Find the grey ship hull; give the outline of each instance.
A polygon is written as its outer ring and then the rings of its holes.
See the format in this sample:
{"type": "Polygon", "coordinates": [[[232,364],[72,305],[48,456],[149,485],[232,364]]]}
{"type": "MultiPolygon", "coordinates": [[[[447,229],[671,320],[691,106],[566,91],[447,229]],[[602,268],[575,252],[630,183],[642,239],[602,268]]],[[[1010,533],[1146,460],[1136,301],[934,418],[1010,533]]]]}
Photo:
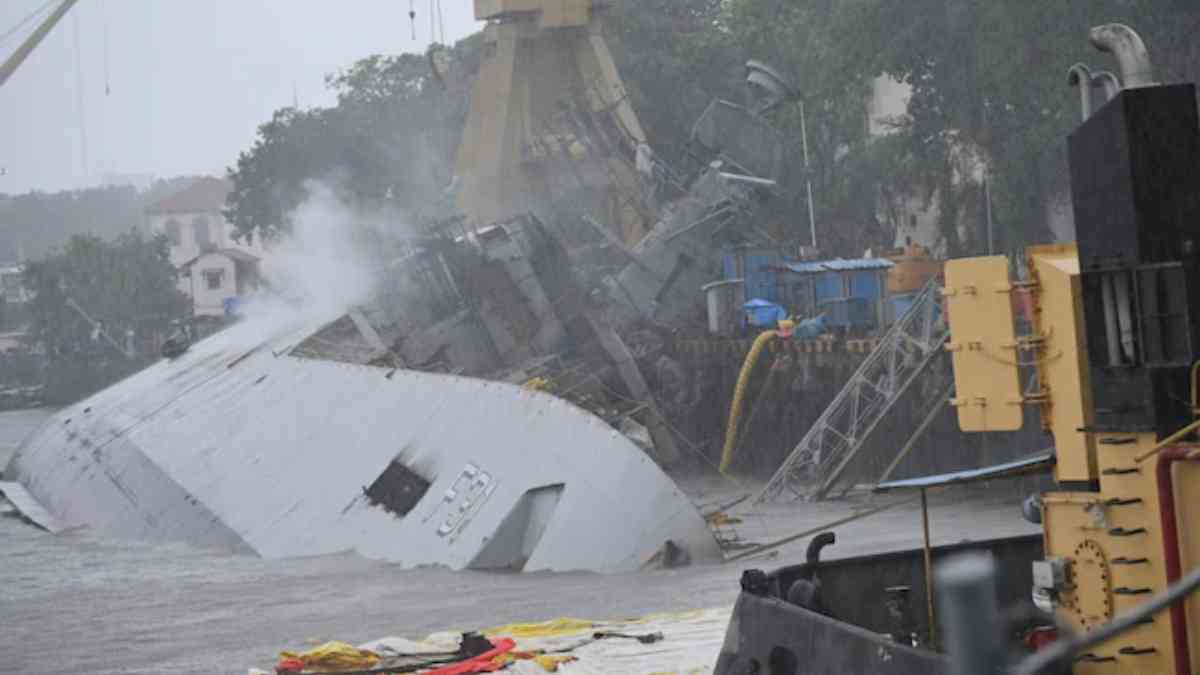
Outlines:
{"type": "Polygon", "coordinates": [[[349,551],[410,566],[434,564],[457,568],[624,571],[639,568],[669,540],[699,560],[720,554],[703,518],[660,468],[627,438],[592,415],[560,399],[504,383],[455,376],[306,359],[288,353],[315,325],[271,326],[263,321],[248,321],[197,344],[177,359],[165,360],[88,399],[58,412],[16,452],[5,476],[22,484],[50,513],[68,526],[88,526],[108,536],[163,542],[175,541],[274,558],[349,551]]]}

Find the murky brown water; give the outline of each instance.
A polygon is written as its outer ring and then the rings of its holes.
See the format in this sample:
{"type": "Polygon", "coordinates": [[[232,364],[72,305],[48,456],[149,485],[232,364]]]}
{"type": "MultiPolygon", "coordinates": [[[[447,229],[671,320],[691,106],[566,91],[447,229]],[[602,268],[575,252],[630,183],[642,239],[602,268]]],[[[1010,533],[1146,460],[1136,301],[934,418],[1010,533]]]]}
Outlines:
{"type": "MultiPolygon", "coordinates": [[[[248,666],[269,666],[280,648],[298,647],[309,637],[361,642],[387,635],[421,636],[437,630],[468,629],[564,616],[604,619],[638,616],[653,612],[728,606],[735,600],[742,567],[770,567],[802,560],[805,540],[781,549],[777,558],[734,565],[624,575],[564,574],[499,575],[428,569],[409,570],[348,555],[300,560],[269,561],[208,552],[181,545],[154,545],[105,539],[83,530],[51,537],[12,518],[0,518],[0,673],[54,674],[71,673],[245,673],[248,666]]],[[[962,494],[941,501],[930,513],[937,543],[1036,532],[1019,518],[1014,503],[973,500],[962,494]]],[[[839,542],[829,550],[833,558],[920,545],[919,513],[907,506],[838,529],[839,542]]],[[[762,542],[844,517],[854,504],[838,503],[756,508],[739,528],[745,538],[762,542]]],[[[4,466],[19,442],[49,415],[44,410],[0,414],[0,467],[4,466]]]]}

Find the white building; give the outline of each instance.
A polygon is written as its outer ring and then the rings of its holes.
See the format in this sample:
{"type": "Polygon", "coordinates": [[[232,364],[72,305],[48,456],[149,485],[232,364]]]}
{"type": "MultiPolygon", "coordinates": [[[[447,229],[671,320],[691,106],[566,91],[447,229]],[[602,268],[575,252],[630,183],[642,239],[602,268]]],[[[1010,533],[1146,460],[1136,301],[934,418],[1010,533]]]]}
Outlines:
{"type": "Polygon", "coordinates": [[[233,227],[223,214],[230,186],[227,181],[215,178],[202,178],[188,188],[147,208],[146,212],[147,226],[151,233],[165,235],[170,244],[170,261],[180,272],[179,289],[193,299],[193,314],[198,317],[220,317],[226,313],[227,304],[238,299],[258,286],[258,264],[264,252],[257,238],[252,242],[235,240],[233,227]]]}
{"type": "Polygon", "coordinates": [[[238,248],[225,248],[202,254],[182,265],[181,277],[188,286],[186,293],[193,298],[193,312],[195,316],[224,316],[227,312],[227,302],[241,298],[258,287],[259,279],[258,269],[259,257],[238,248]]]}
{"type": "Polygon", "coordinates": [[[24,286],[23,279],[24,266],[20,263],[0,263],[0,354],[12,349],[16,349],[21,346],[28,317],[26,313],[26,305],[32,298],[32,293],[24,286]]]}
{"type": "MultiPolygon", "coordinates": [[[[911,243],[927,248],[939,257],[945,256],[946,245],[939,222],[941,217],[938,199],[933,195],[898,194],[888,199],[881,198],[878,208],[879,218],[895,227],[894,247],[901,248],[911,243]]],[[[883,74],[873,81],[867,121],[869,138],[875,139],[895,133],[897,125],[904,122],[908,114],[908,106],[912,96],[912,86],[883,74]]],[[[970,145],[956,142],[952,159],[954,167],[953,181],[959,185],[970,182],[983,187],[986,163],[979,150],[970,145]]],[[[968,237],[968,221],[960,213],[958,229],[960,238],[968,237]]]]}
{"type": "Polygon", "coordinates": [[[25,287],[23,283],[24,266],[20,263],[0,263],[0,301],[14,305],[23,305],[31,299],[31,294],[25,287]]]}

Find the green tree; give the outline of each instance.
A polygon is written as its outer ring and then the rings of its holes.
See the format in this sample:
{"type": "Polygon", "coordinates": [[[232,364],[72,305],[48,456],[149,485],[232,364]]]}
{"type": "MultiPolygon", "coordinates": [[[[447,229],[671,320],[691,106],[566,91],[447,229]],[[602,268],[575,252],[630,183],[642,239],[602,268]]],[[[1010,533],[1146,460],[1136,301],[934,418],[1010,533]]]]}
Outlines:
{"type": "MultiPolygon", "coordinates": [[[[832,30],[856,70],[870,74],[887,73],[912,85],[913,91],[905,133],[917,173],[930,183],[944,185],[955,168],[951,158],[955,146],[976,146],[990,163],[998,248],[1010,251],[1048,238],[1046,211],[1051,199],[1068,191],[1065,138],[1079,122],[1078,95],[1065,85],[1069,65],[1081,61],[1115,70],[1113,58],[1096,52],[1087,41],[1088,27],[1111,22],[1124,22],[1143,34],[1162,81],[1200,81],[1200,47],[1192,34],[1200,21],[1200,6],[1168,0],[1066,0],[1046,2],[963,0],[912,0],[902,3],[879,0],[851,0],[841,4],[832,30]]],[[[949,201],[962,196],[946,190],[941,198],[949,201]]],[[[947,223],[943,233],[953,238],[952,223],[947,223]]]]}
{"type": "Polygon", "coordinates": [[[176,272],[169,262],[167,241],[162,237],[146,238],[134,230],[108,241],[89,235],[76,235],[70,239],[61,252],[28,264],[24,273],[24,283],[34,296],[28,307],[31,322],[30,339],[44,347],[52,359],[58,355],[95,351],[110,351],[110,346],[93,339],[93,327],[69,302],[74,302],[94,320],[102,323],[106,332],[122,345],[128,331],[133,331],[135,338],[145,341],[165,332],[171,321],[185,316],[189,305],[187,298],[176,289],[176,272]]]}
{"type": "Polygon", "coordinates": [[[714,97],[740,100],[744,64],[741,51],[734,47],[720,24],[723,14],[723,0],[618,0],[608,7],[603,17],[605,36],[634,108],[656,152],[671,161],[680,161],[686,154],[686,144],[696,118],[714,97]]]}
{"type": "Polygon", "coordinates": [[[325,180],[362,206],[414,208],[432,202],[452,181],[454,156],[468,110],[469,89],[478,66],[478,36],[462,41],[451,50],[451,71],[443,78],[435,77],[430,55],[370,56],[325,79],[337,96],[337,104],[329,108],[281,109],[258,130],[258,138],[228,172],[234,186],[228,201],[227,214],[240,236],[269,235],[289,229],[286,216],[304,197],[306,181],[325,180]]]}
{"type": "MultiPolygon", "coordinates": [[[[741,100],[745,61],[751,58],[767,61],[791,78],[804,97],[819,241],[826,255],[853,255],[894,239],[887,207],[910,197],[940,207],[942,233],[952,255],[973,253],[987,247],[973,227],[960,242],[959,230],[983,221],[981,185],[969,175],[972,159],[987,158],[998,247],[1004,251],[1047,239],[1047,205],[1067,191],[1065,137],[1078,122],[1077,97],[1065,84],[1065,70],[1077,60],[1116,68],[1112,60],[1089,47],[1085,33],[1092,24],[1125,21],[1143,33],[1163,81],[1200,81],[1200,44],[1191,33],[1200,22],[1200,5],[1169,0],[905,0],[613,0],[603,14],[605,33],[633,104],[657,153],[686,169],[687,140],[695,119],[713,98],[741,100]],[[869,139],[867,118],[873,80],[884,73],[909,84],[913,93],[907,112],[890,138],[869,139]]],[[[299,201],[306,180],[327,178],[359,201],[409,207],[434,202],[453,174],[453,159],[469,105],[469,89],[479,65],[481,38],[477,35],[454,46],[451,73],[441,80],[432,76],[427,55],[371,56],[328,78],[339,102],[329,109],[282,110],[260,128],[258,140],[230,172],[235,188],[228,207],[232,219],[243,234],[287,228],[283,216],[299,201]]],[[[795,201],[782,215],[785,229],[807,244],[799,107],[791,104],[776,114],[793,165],[781,186],[795,201]]]]}

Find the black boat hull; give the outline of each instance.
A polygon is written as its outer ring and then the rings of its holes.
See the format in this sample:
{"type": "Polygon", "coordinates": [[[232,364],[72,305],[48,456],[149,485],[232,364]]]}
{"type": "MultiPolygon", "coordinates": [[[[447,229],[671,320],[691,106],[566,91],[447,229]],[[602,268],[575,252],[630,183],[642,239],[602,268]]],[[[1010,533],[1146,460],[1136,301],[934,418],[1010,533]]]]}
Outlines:
{"type": "MultiPolygon", "coordinates": [[[[753,570],[746,572],[715,671],[716,675],[862,675],[933,675],[949,672],[946,657],[932,649],[926,598],[923,549],[890,553],[786,567],[767,574],[753,570]],[[788,589],[813,568],[820,583],[820,612],[788,600],[788,589]],[[918,646],[909,646],[901,641],[915,642],[918,646]]],[[[1027,603],[1032,585],[1030,562],[1042,556],[1042,537],[1036,535],[938,547],[931,551],[934,563],[948,556],[968,551],[991,551],[1002,574],[997,584],[998,601],[1001,607],[1027,603]]]]}

